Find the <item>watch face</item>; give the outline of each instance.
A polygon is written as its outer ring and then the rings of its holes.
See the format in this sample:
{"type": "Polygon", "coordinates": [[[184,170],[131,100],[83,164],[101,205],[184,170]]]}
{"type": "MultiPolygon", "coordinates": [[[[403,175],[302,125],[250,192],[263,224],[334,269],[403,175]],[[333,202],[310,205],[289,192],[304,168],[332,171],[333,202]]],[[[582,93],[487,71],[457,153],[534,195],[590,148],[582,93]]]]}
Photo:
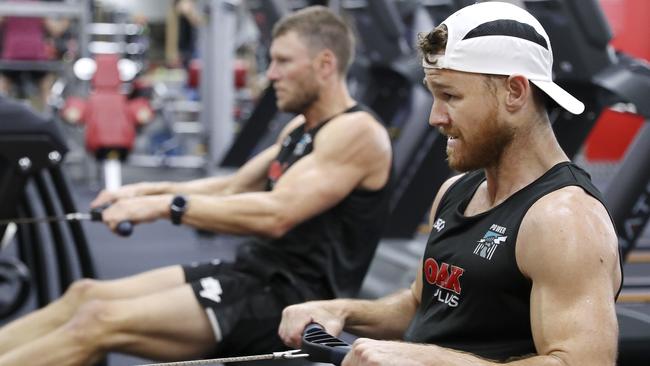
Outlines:
{"type": "Polygon", "coordinates": [[[184,209],[185,205],[186,205],[186,201],[185,197],[181,196],[176,196],[173,198],[172,205],[173,207],[177,208],[184,209]]]}
{"type": "Polygon", "coordinates": [[[179,195],[174,197],[170,206],[170,219],[174,225],[180,225],[182,217],[186,209],[187,205],[187,199],[183,196],[179,195]]]}

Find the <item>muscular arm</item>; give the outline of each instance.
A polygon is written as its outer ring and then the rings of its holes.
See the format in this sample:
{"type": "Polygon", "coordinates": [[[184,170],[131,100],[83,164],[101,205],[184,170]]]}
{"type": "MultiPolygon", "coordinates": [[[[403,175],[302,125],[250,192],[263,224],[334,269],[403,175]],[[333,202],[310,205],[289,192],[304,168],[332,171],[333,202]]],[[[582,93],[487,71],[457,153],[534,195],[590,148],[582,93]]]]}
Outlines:
{"type": "MultiPolygon", "coordinates": [[[[210,177],[184,182],[173,182],[169,181],[157,182],[144,182],[126,185],[115,191],[102,191],[91,203],[91,207],[95,207],[118,200],[144,196],[162,196],[150,199],[148,203],[157,206],[156,211],[160,210],[170,199],[170,195],[183,194],[194,194],[220,196],[239,193],[263,190],[269,165],[280,149],[280,144],[283,138],[294,128],[302,122],[302,118],[295,118],[286,125],[275,144],[266,149],[251,159],[233,174],[224,176],[210,177]]],[[[134,205],[123,205],[122,218],[134,219],[135,211],[141,208],[134,205]]]]}
{"type": "Polygon", "coordinates": [[[235,174],[219,177],[211,177],[173,184],[169,191],[160,193],[189,194],[199,194],[220,196],[246,192],[260,191],[264,189],[268,167],[273,159],[277,154],[279,150],[279,144],[274,144],[250,160],[238,170],[235,174]]]}
{"type": "Polygon", "coordinates": [[[183,221],[190,225],[222,232],[235,233],[251,233],[274,237],[279,237],[296,225],[334,206],[356,188],[378,189],[384,185],[388,177],[390,162],[390,145],[383,129],[366,114],[346,115],[330,122],[316,136],[313,152],[299,160],[280,178],[272,191],[247,193],[222,197],[212,197],[190,196],[190,205],[183,221]]]}
{"type": "Polygon", "coordinates": [[[351,300],[350,306],[347,306],[344,313],[345,325],[345,330],[360,336],[370,336],[381,339],[401,339],[410,323],[419,305],[419,295],[415,295],[415,283],[410,288],[402,290],[396,293],[374,301],[360,300],[351,300]]]}
{"type": "MultiPolygon", "coordinates": [[[[532,280],[531,307],[531,324],[533,336],[538,355],[506,363],[515,366],[578,366],[583,365],[610,366],[615,364],[618,331],[614,303],[614,299],[620,283],[621,275],[618,262],[617,237],[604,207],[577,187],[568,187],[544,197],[531,207],[522,224],[517,242],[517,261],[522,272],[532,280]]],[[[352,351],[342,365],[389,365],[394,361],[406,365],[469,365],[490,366],[498,364],[472,355],[436,346],[360,339],[355,343],[352,351]]]]}
{"type": "Polygon", "coordinates": [[[531,323],[536,347],[540,356],[537,360],[559,365],[611,365],[615,364],[618,330],[614,302],[621,278],[617,247],[618,241],[607,212],[599,202],[576,187],[568,187],[542,198],[532,207],[522,224],[517,250],[517,258],[521,271],[531,278],[533,283],[531,298],[531,323]]]}
{"type": "Polygon", "coordinates": [[[220,196],[244,192],[262,190],[264,186],[266,170],[271,161],[278,151],[278,147],[273,145],[249,161],[234,174],[224,176],[210,177],[184,182],[173,182],[169,181],[157,182],[143,182],[126,185],[115,191],[102,191],[91,203],[91,207],[95,207],[120,200],[146,196],[167,195],[163,200],[161,196],[151,200],[158,204],[163,205],[170,195],[181,194],[196,194],[220,196]]]}
{"type": "Polygon", "coordinates": [[[301,124],[304,123],[304,119],[300,116],[290,121],[283,129],[274,144],[252,158],[247,162],[233,174],[227,176],[217,177],[211,177],[185,182],[172,184],[165,190],[156,194],[174,193],[175,194],[189,194],[221,196],[249,192],[262,191],[265,187],[268,169],[271,163],[280,151],[282,142],[287,135],[301,124]]]}
{"type": "MultiPolygon", "coordinates": [[[[389,141],[384,129],[366,113],[355,113],[341,116],[329,122],[318,134],[314,143],[314,151],[297,162],[280,178],[271,192],[251,192],[221,196],[194,194],[188,195],[188,208],[182,220],[185,224],[205,229],[234,234],[255,234],[273,237],[281,236],[294,226],[335,205],[356,188],[379,189],[388,179],[391,155],[389,141]]],[[[113,227],[120,220],[146,221],[168,217],[171,195],[160,195],[138,205],[131,204],[132,209],[121,208],[122,215],[106,216],[120,210],[120,200],[103,214],[113,227]]],[[[273,151],[266,151],[258,166],[264,166],[264,173],[274,155],[273,151]]],[[[260,169],[250,169],[254,173],[260,169]]]]}
{"type": "Polygon", "coordinates": [[[398,339],[402,337],[412,318],[418,306],[413,286],[409,289],[405,289],[391,295],[375,300],[341,299],[322,301],[316,301],[290,306],[285,308],[279,330],[279,334],[286,344],[296,348],[300,348],[302,331],[308,324],[314,322],[322,325],[329,334],[338,335],[343,329],[356,335],[385,339],[398,339]]]}
{"type": "MultiPolygon", "coordinates": [[[[320,323],[329,333],[337,335],[344,329],[356,335],[384,339],[397,339],[402,338],[414,315],[420,303],[422,286],[421,279],[421,266],[419,264],[415,280],[409,289],[405,289],[394,294],[377,300],[363,300],[341,299],[326,301],[316,301],[290,306],[284,310],[279,332],[280,336],[287,345],[300,348],[302,331],[309,322],[320,323]]],[[[454,181],[461,176],[457,176],[446,181],[440,188],[432,205],[431,221],[433,219],[441,198],[454,181]]]]}

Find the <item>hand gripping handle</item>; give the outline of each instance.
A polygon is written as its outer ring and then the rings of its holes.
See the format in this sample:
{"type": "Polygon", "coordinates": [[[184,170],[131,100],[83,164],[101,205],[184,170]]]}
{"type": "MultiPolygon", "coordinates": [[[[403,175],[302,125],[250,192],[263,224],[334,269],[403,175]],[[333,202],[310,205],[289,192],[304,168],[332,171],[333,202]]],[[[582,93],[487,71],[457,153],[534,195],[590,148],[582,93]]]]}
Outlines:
{"type": "Polygon", "coordinates": [[[315,362],[330,363],[339,366],[347,353],[352,348],[349,344],[327,333],[321,325],[316,323],[310,323],[305,329],[303,333],[301,350],[309,355],[308,360],[315,362]]]}
{"type": "MultiPolygon", "coordinates": [[[[125,220],[118,223],[116,230],[117,234],[123,237],[127,237],[131,235],[133,231],[133,222],[125,220]]],[[[92,209],[90,210],[91,217],[91,221],[102,221],[102,212],[111,205],[109,204],[105,204],[92,209]]]]}

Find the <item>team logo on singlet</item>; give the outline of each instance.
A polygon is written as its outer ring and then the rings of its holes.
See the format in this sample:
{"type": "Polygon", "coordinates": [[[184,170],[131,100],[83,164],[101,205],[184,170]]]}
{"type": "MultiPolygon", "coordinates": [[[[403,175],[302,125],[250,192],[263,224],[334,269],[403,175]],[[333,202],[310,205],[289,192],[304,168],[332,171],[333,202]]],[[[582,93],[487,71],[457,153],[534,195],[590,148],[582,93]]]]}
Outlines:
{"type": "Polygon", "coordinates": [[[460,279],[465,270],[460,267],[446,263],[447,262],[438,263],[435,259],[430,257],[425,260],[423,264],[424,278],[428,284],[436,286],[433,296],[434,299],[451,307],[457,307],[459,303],[462,290],[460,279]]]}
{"type": "Polygon", "coordinates": [[[434,224],[433,227],[437,232],[440,232],[444,228],[446,224],[445,220],[438,218],[434,224]]]}
{"type": "Polygon", "coordinates": [[[295,155],[303,155],[306,148],[312,142],[312,138],[310,134],[308,133],[304,133],[294,148],[293,153],[295,155]]]}
{"type": "Polygon", "coordinates": [[[286,169],[287,169],[288,165],[285,161],[285,163],[280,163],[279,161],[275,160],[271,163],[271,164],[268,170],[268,179],[272,181],[272,182],[276,182],[283,174],[286,169]]]}
{"type": "Polygon", "coordinates": [[[473,253],[479,256],[488,260],[491,260],[496,250],[500,245],[505,243],[507,238],[504,234],[506,233],[506,228],[498,225],[493,224],[490,228],[485,234],[483,238],[477,241],[477,245],[473,253]]]}
{"type": "Polygon", "coordinates": [[[289,146],[291,144],[292,140],[291,136],[289,135],[285,137],[282,143],[282,146],[285,147],[289,146]]]}

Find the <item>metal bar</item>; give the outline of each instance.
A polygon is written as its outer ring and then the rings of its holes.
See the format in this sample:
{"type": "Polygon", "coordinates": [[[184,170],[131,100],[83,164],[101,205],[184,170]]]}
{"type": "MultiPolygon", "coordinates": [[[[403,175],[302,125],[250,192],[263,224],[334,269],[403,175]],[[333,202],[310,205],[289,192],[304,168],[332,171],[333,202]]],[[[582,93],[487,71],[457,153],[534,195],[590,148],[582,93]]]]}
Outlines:
{"type": "Polygon", "coordinates": [[[143,155],[133,154],[129,156],[129,164],[133,166],[144,167],[159,167],[161,166],[175,168],[191,168],[200,169],[206,167],[206,159],[202,156],[191,155],[173,156],[163,156],[143,155]]]}
{"type": "Polygon", "coordinates": [[[236,11],[240,1],[230,0],[208,0],[206,3],[209,14],[208,15],[207,33],[208,39],[206,53],[209,58],[209,63],[204,63],[201,82],[209,84],[208,94],[203,94],[204,108],[201,113],[201,121],[209,127],[208,158],[207,172],[212,174],[225,153],[232,143],[234,124],[233,114],[234,102],[234,89],[233,72],[236,31],[236,11]],[[216,67],[206,67],[209,65],[216,65],[216,67]]]}
{"type": "Polygon", "coordinates": [[[90,23],[88,33],[96,35],[115,35],[119,34],[126,35],[135,35],[141,33],[142,29],[140,25],[129,23],[116,24],[112,23],[90,23]]]}
{"type": "Polygon", "coordinates": [[[75,212],[64,215],[59,215],[40,217],[25,217],[6,219],[0,220],[0,225],[7,225],[13,223],[18,225],[23,224],[32,224],[41,223],[56,222],[72,220],[90,220],[91,218],[90,214],[80,213],[75,212]]]}
{"type": "MultiPolygon", "coordinates": [[[[78,35],[79,41],[79,48],[81,57],[89,57],[90,55],[89,46],[91,37],[90,33],[85,31],[92,19],[91,9],[92,3],[84,0],[80,0],[77,4],[80,10],[78,18],[79,27],[80,31],[78,35]]],[[[83,88],[88,89],[89,87],[89,83],[83,83],[83,88]]],[[[85,90],[86,94],[89,90],[85,90]]]]}
{"type": "MultiPolygon", "coordinates": [[[[650,251],[636,249],[631,251],[630,251],[626,259],[626,263],[650,263],[650,251]]],[[[627,280],[628,276],[626,276],[627,280]]]]}
{"type": "Polygon", "coordinates": [[[76,16],[80,16],[83,12],[83,6],[75,4],[59,3],[33,2],[19,2],[7,1],[5,2],[0,2],[0,16],[27,16],[38,17],[61,16],[69,15],[76,16]]]}
{"type": "Polygon", "coordinates": [[[63,70],[63,63],[60,61],[29,61],[25,60],[15,61],[4,60],[0,62],[0,70],[21,71],[39,71],[58,72],[63,70]]]}
{"type": "Polygon", "coordinates": [[[238,362],[269,360],[292,359],[309,357],[309,355],[304,353],[299,353],[301,350],[290,350],[292,351],[277,352],[261,355],[241,356],[221,358],[200,360],[181,361],[177,362],[161,363],[142,365],[139,366],[197,366],[218,364],[238,362]]]}

